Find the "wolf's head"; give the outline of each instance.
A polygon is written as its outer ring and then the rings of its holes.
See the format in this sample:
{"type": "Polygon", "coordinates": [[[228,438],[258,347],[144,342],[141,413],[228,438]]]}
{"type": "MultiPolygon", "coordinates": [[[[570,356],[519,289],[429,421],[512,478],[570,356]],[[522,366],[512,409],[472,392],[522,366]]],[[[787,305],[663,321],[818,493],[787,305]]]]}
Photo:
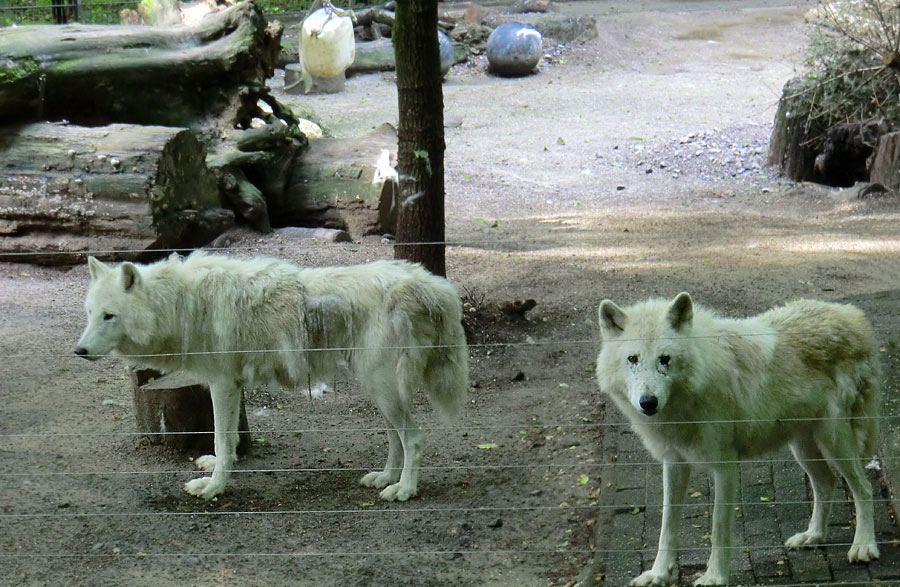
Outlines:
{"type": "Polygon", "coordinates": [[[662,411],[670,400],[674,382],[688,369],[687,350],[681,342],[691,328],[693,319],[693,305],[690,295],[684,291],[671,302],[651,300],[623,310],[609,300],[604,300],[598,307],[602,346],[597,365],[597,376],[601,389],[609,393],[622,395],[641,415],[652,416],[662,411]]]}
{"type": "Polygon", "coordinates": [[[90,360],[96,360],[115,351],[125,352],[139,349],[149,343],[154,320],[153,313],[147,305],[144,279],[138,266],[127,262],[113,268],[90,256],[88,262],[91,280],[84,304],[87,315],[87,325],[77,344],[74,354],[90,360]]]}

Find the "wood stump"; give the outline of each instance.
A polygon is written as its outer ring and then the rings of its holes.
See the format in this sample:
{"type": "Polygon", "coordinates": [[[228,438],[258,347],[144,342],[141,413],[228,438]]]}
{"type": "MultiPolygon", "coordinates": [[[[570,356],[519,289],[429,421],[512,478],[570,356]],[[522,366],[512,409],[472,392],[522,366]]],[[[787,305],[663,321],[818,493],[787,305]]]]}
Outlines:
{"type": "Polygon", "coordinates": [[[870,172],[869,181],[874,184],[879,183],[889,190],[894,191],[900,191],[900,132],[892,132],[881,136],[878,141],[874,156],[870,165],[870,172]]]}
{"type": "MultiPolygon", "coordinates": [[[[193,380],[179,372],[164,375],[152,369],[135,369],[130,370],[137,427],[139,432],[146,433],[146,437],[151,444],[158,444],[183,451],[198,451],[208,455],[214,453],[213,434],[214,428],[212,404],[208,387],[193,380]],[[202,432],[210,434],[197,434],[202,432]]],[[[251,446],[248,423],[242,394],[238,431],[239,435],[238,454],[246,454],[251,446]]]]}

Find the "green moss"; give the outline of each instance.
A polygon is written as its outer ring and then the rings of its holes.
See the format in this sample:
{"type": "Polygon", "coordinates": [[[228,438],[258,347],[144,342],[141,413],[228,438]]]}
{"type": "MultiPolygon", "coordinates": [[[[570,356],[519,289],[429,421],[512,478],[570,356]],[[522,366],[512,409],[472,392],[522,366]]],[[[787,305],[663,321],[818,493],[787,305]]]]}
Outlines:
{"type": "Polygon", "coordinates": [[[36,60],[32,58],[24,58],[18,60],[15,66],[4,65],[0,61],[0,85],[14,84],[20,80],[28,78],[38,72],[39,68],[36,60]]]}

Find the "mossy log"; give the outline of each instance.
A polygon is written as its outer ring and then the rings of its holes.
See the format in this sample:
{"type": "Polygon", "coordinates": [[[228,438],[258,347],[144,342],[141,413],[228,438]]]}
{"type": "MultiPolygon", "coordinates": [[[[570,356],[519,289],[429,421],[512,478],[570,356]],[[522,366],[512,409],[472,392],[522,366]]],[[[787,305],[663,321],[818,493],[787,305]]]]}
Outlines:
{"type": "MultiPolygon", "coordinates": [[[[25,260],[52,263],[78,263],[84,260],[76,251],[114,251],[186,248],[204,244],[233,224],[233,214],[221,208],[218,186],[205,164],[206,149],[193,132],[182,128],[117,124],[103,127],[82,127],[58,123],[36,123],[17,127],[0,127],[0,257],[10,261],[20,257],[3,253],[30,254],[25,260]]],[[[113,259],[147,259],[152,253],[108,253],[100,256],[113,259]]]]}
{"type": "Polygon", "coordinates": [[[368,135],[351,140],[341,139],[310,139],[308,151],[289,168],[284,191],[280,196],[273,193],[267,196],[267,203],[273,226],[295,226],[336,228],[347,231],[355,238],[366,235],[395,232],[397,208],[392,182],[375,181],[377,163],[385,150],[389,151],[391,160],[396,161],[397,133],[393,126],[385,123],[368,135]]]}
{"type": "Polygon", "coordinates": [[[117,122],[179,126],[195,128],[205,120],[216,119],[248,124],[255,112],[258,95],[266,93],[265,82],[272,74],[280,48],[282,28],[277,22],[269,25],[255,2],[249,1],[208,16],[193,25],[158,27],[85,25],[77,24],[63,26],[39,25],[0,28],[0,121],[61,120],[93,125],[117,122]]]}

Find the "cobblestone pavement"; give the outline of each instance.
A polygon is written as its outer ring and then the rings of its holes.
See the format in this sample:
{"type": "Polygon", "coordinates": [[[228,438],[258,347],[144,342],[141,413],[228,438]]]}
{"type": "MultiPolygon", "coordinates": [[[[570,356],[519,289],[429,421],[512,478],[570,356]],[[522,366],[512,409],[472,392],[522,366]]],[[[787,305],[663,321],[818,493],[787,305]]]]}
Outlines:
{"type": "MultiPolygon", "coordinates": [[[[896,539],[898,535],[881,481],[876,472],[869,471],[876,493],[875,519],[881,559],[868,565],[850,565],[846,555],[853,536],[853,507],[844,487],[837,488],[830,518],[829,545],[820,548],[788,551],[783,545],[784,540],[808,525],[811,498],[804,473],[787,450],[771,455],[769,460],[741,464],[741,506],[736,516],[734,544],[738,549],[733,556],[731,580],[733,585],[867,585],[871,584],[900,586],[900,548],[896,539]]],[[[662,497],[662,472],[628,425],[606,427],[603,451],[604,458],[616,464],[606,469],[600,506],[601,518],[607,519],[598,529],[596,548],[599,554],[594,566],[601,585],[627,585],[631,579],[652,566],[659,534],[662,497]]],[[[709,539],[712,504],[711,482],[706,472],[696,471],[692,474],[680,529],[682,533],[679,585],[688,586],[703,572],[709,552],[709,539]]],[[[607,408],[606,424],[616,424],[622,421],[615,409],[607,408]]]]}

